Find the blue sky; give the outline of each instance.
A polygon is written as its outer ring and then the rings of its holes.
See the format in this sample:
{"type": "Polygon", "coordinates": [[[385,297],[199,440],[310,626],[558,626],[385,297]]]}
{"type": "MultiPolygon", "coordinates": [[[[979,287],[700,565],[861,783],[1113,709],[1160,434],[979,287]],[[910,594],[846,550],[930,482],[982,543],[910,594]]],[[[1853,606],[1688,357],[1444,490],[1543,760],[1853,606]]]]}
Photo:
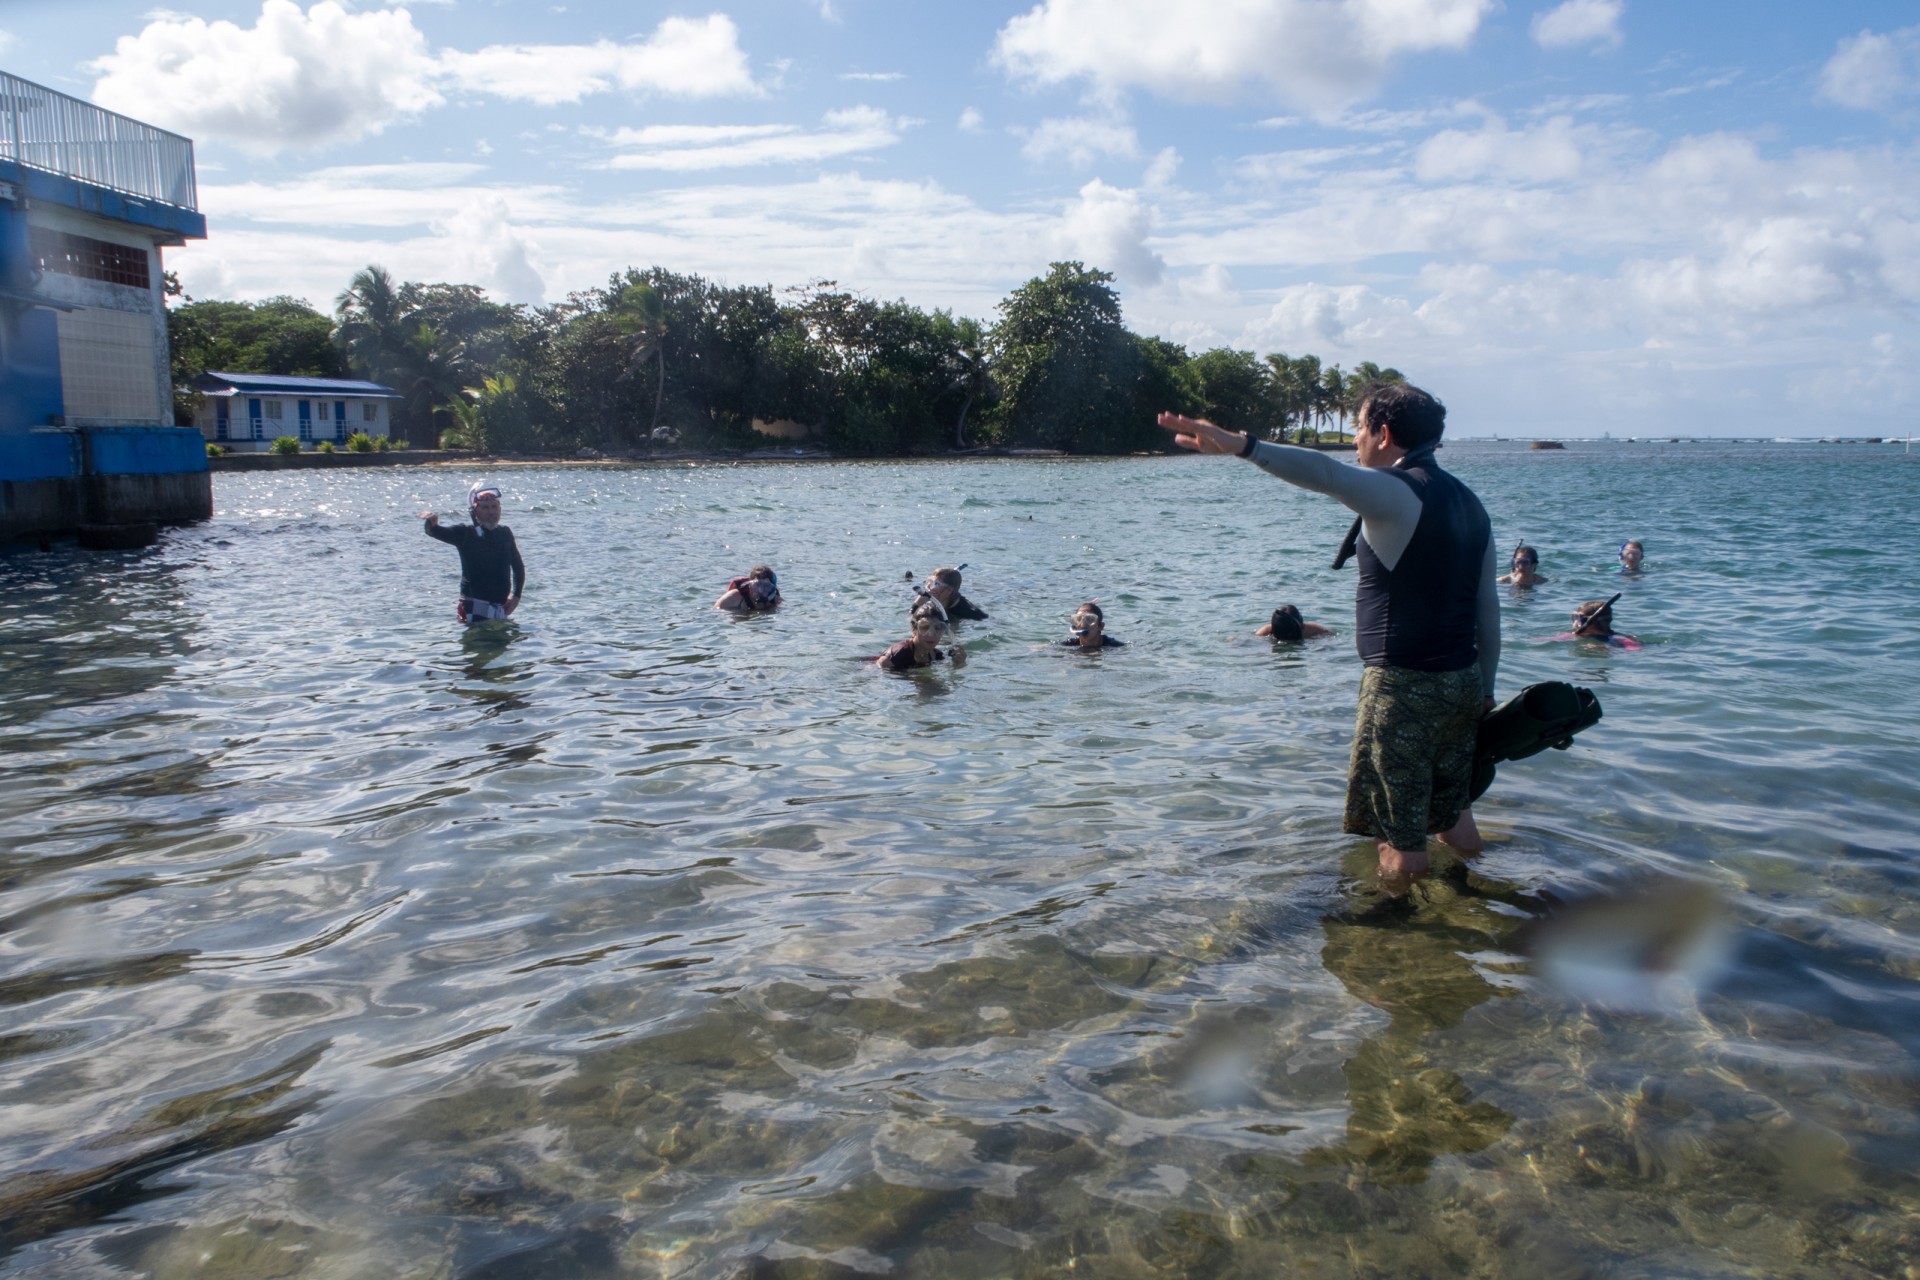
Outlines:
{"type": "Polygon", "coordinates": [[[554,302],[631,264],[781,288],[827,277],[860,292],[989,319],[1008,290],[1067,257],[1115,272],[1130,326],[1186,343],[1394,364],[1447,400],[1454,431],[1472,434],[1896,434],[1920,418],[1920,156],[1920,6],[1909,3],[1599,0],[1048,0],[1036,5],[790,0],[672,8],[645,4],[194,2],[166,11],[114,0],[0,1],[0,67],[194,137],[210,238],[169,256],[197,297],[302,296],[326,309],[357,267],[379,261],[401,278],[476,282],[508,302],[554,302]]]}

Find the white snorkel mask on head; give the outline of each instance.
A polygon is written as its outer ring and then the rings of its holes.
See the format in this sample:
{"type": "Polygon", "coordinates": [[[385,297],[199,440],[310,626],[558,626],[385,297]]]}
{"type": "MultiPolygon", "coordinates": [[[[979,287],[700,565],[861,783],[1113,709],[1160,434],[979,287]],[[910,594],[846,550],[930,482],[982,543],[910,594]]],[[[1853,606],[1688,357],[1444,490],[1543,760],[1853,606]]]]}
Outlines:
{"type": "MultiPolygon", "coordinates": [[[[478,502],[483,496],[491,495],[498,504],[502,498],[502,492],[498,486],[481,480],[471,485],[467,493],[467,500],[469,512],[475,526],[483,537],[487,526],[482,523],[475,509],[478,502]]],[[[497,513],[493,524],[498,525],[497,513]]]]}

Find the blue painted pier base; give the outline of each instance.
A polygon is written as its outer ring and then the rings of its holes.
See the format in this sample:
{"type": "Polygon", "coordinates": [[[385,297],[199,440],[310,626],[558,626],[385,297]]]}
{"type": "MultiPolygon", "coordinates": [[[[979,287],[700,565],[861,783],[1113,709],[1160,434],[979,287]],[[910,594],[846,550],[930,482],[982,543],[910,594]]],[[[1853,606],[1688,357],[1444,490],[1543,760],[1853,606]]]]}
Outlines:
{"type": "Polygon", "coordinates": [[[119,527],[180,523],[209,518],[212,513],[211,483],[203,436],[197,430],[155,426],[117,427],[38,428],[0,432],[0,541],[71,534],[89,527],[119,527]]]}

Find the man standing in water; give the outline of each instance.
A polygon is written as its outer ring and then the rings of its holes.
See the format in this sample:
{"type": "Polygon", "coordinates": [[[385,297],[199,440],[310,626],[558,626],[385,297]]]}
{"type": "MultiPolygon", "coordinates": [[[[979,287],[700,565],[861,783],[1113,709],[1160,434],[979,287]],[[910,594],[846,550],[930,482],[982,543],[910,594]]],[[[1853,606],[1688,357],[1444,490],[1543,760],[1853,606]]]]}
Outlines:
{"type": "Polygon", "coordinates": [[[478,481],[467,491],[471,524],[442,528],[434,511],[422,512],[425,534],[456,547],[460,555],[462,574],[456,614],[462,624],[505,619],[516,610],[527,574],[511,529],[501,523],[501,490],[496,486],[478,481]]]}
{"type": "Polygon", "coordinates": [[[1438,466],[1433,455],[1444,429],[1445,407],[1425,391],[1402,384],[1376,385],[1364,394],[1354,440],[1360,467],[1348,467],[1315,450],[1270,443],[1199,420],[1164,412],[1158,420],[1187,450],[1244,457],[1287,483],[1334,497],[1359,515],[1334,563],[1337,569],[1356,553],[1361,566],[1356,605],[1356,643],[1365,666],[1358,705],[1343,829],[1377,839],[1382,883],[1397,889],[1426,872],[1428,834],[1466,853],[1479,852],[1483,844],[1468,805],[1477,723],[1490,707],[1500,645],[1496,555],[1488,516],[1473,491],[1438,466]]]}

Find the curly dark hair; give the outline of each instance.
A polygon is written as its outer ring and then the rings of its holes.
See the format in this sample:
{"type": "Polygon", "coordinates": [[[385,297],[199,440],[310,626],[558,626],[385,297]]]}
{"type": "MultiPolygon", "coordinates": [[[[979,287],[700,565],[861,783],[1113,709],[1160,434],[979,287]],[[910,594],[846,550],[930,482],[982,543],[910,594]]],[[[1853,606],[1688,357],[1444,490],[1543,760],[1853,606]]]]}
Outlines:
{"type": "Polygon", "coordinates": [[[1444,432],[1446,407],[1429,393],[1409,383],[1375,383],[1368,384],[1360,398],[1360,415],[1375,430],[1385,430],[1393,444],[1410,451],[1439,440],[1444,432]]]}
{"type": "Polygon", "coordinates": [[[1273,610],[1269,623],[1271,638],[1277,642],[1299,643],[1304,639],[1304,620],[1298,608],[1291,604],[1285,604],[1273,610]]]}

